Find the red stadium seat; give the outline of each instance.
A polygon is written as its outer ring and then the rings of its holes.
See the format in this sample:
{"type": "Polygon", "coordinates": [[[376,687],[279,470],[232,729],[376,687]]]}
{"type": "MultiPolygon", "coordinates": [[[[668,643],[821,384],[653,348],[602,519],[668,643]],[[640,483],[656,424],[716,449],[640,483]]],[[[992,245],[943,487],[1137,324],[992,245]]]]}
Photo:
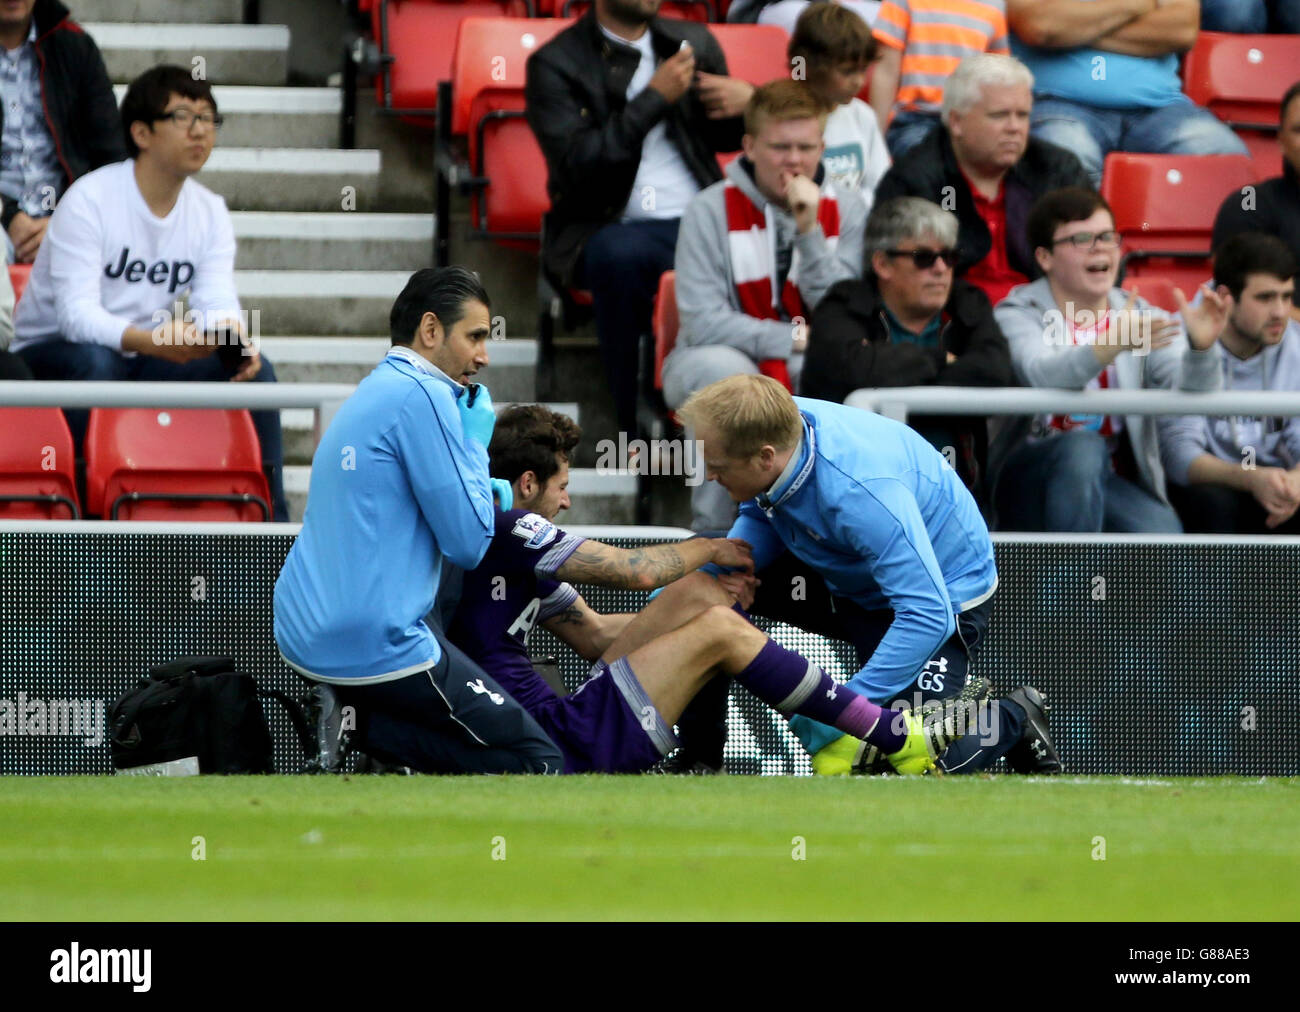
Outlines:
{"type": "Polygon", "coordinates": [[[669,270],[661,276],[654,304],[652,327],[655,341],[654,384],[656,390],[663,390],[662,374],[664,361],[675,346],[680,324],[675,293],[675,271],[669,270]]]}
{"type": "Polygon", "coordinates": [[[112,520],[243,521],[270,519],[269,492],[262,466],[260,449],[248,410],[148,409],[96,409],[91,412],[85,443],[88,511],[112,520]]]}
{"type": "Polygon", "coordinates": [[[1281,97],[1296,78],[1300,62],[1300,35],[1245,35],[1215,32],[1200,32],[1194,46],[1187,55],[1183,69],[1184,91],[1194,101],[1208,109],[1237,132],[1257,163],[1258,178],[1267,179],[1281,174],[1281,156],[1277,141],[1281,97]]]}
{"type": "Polygon", "coordinates": [[[72,438],[62,411],[57,408],[10,408],[0,408],[0,431],[5,435],[0,441],[0,519],[79,519],[81,515],[75,485],[75,454],[72,438]]]}
{"type": "Polygon", "coordinates": [[[1200,265],[1163,271],[1158,275],[1128,276],[1122,287],[1127,291],[1136,290],[1141,297],[1150,303],[1171,313],[1178,313],[1178,307],[1174,295],[1174,289],[1179,288],[1190,302],[1200,284],[1211,279],[1200,265]]]}
{"type": "Polygon", "coordinates": [[[464,20],[459,27],[451,70],[452,108],[450,134],[466,137],[468,160],[476,185],[471,194],[471,237],[492,238],[508,246],[537,250],[542,216],[549,207],[545,159],[523,115],[526,60],[531,53],[572,24],[572,20],[526,20],[476,17],[464,20]]]}
{"type": "Polygon", "coordinates": [[[526,0],[374,0],[370,6],[373,35],[379,48],[382,68],[375,78],[377,103],[385,110],[412,113],[404,119],[423,126],[432,126],[436,117],[438,84],[451,78],[454,49],[445,42],[455,38],[458,24],[468,17],[500,17],[527,18],[532,11],[526,0]]]}
{"type": "Polygon", "coordinates": [[[13,264],[8,267],[9,275],[15,298],[15,306],[20,298],[30,277],[33,264],[13,264]]]}
{"type": "Polygon", "coordinates": [[[1214,219],[1224,197],[1256,182],[1255,168],[1249,157],[1236,155],[1190,156],[1110,153],[1105,160],[1101,192],[1110,205],[1126,248],[1120,265],[1125,277],[1158,275],[1176,278],[1188,295],[1187,280],[1196,275],[1198,284],[1210,276],[1211,237],[1214,219]]]}
{"type": "Polygon", "coordinates": [[[1277,129],[1282,95],[1295,80],[1300,66],[1300,35],[1248,35],[1201,31],[1186,58],[1183,69],[1184,91],[1192,101],[1207,108],[1223,121],[1233,125],[1241,123],[1277,129]]]}
{"type": "Polygon", "coordinates": [[[718,24],[708,27],[724,51],[729,75],[759,85],[780,77],[788,76],[790,66],[787,55],[788,36],[784,29],[774,25],[718,24]]]}

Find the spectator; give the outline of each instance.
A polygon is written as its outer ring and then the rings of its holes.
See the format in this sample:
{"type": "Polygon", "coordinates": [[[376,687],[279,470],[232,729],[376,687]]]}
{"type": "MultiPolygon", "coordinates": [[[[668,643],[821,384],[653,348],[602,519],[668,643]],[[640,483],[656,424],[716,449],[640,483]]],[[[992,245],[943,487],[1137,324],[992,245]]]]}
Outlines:
{"type": "Polygon", "coordinates": [[[1263,34],[1269,32],[1288,34],[1300,33],[1300,0],[1201,0],[1200,26],[1202,30],[1247,34],[1263,34]]]}
{"type": "Polygon", "coordinates": [[[1033,77],[1024,65],[1010,57],[983,55],[966,59],[950,77],[944,94],[943,124],[892,167],[877,189],[877,201],[904,195],[920,196],[956,213],[959,222],[957,275],[984,291],[994,306],[1015,286],[1041,275],[1024,229],[1030,207],[1039,196],[1055,188],[1089,183],[1083,168],[1073,154],[1029,135],[1033,77]]]}
{"type": "MultiPolygon", "coordinates": [[[[1162,429],[1162,450],[1170,482],[1169,494],[1188,531],[1237,534],[1300,533],[1300,417],[1189,417],[1174,418],[1162,429]]],[[[1300,324],[1289,318],[1295,291],[1296,260],[1282,240],[1260,233],[1243,233],[1228,240],[1216,252],[1213,271],[1218,293],[1230,304],[1230,314],[1216,348],[1226,390],[1300,391],[1300,324]]]]}
{"type": "MultiPolygon", "coordinates": [[[[1244,232],[1257,231],[1273,235],[1288,244],[1296,260],[1300,263],[1300,81],[1287,89],[1280,107],[1280,127],[1278,137],[1283,157],[1282,175],[1253,186],[1249,193],[1231,193],[1221,205],[1214,224],[1212,244],[1217,251],[1227,239],[1244,232]]],[[[1300,310],[1293,306],[1292,315],[1300,320],[1300,310]]]]}
{"type": "MultiPolygon", "coordinates": [[[[867,221],[863,251],[868,260],[863,278],[839,282],[826,294],[814,314],[802,385],[805,397],[841,402],[857,388],[935,384],[950,386],[1011,386],[1015,382],[1007,343],[994,319],[991,305],[981,290],[953,276],[958,225],[955,215],[922,198],[902,197],[877,205],[867,221]]],[[[977,499],[987,459],[987,425],[984,418],[913,418],[910,423],[947,458],[977,499]]]]}
{"type": "MultiPolygon", "coordinates": [[[[120,120],[130,158],[94,171],[71,185],[54,214],[16,315],[14,347],[39,380],[219,380],[275,382],[272,365],[258,354],[254,335],[246,334],[234,281],[235,239],[230,215],[223,200],[189,177],[201,170],[212,150],[221,121],[209,84],[177,66],[158,66],[137,77],[123,100],[120,120]],[[218,345],[233,343],[237,333],[243,347],[232,356],[217,355],[218,345]],[[188,289],[188,312],[178,313],[179,301],[188,289]]],[[[282,484],[279,410],[252,411],[272,496],[275,520],[288,520],[282,484]]],[[[84,438],[88,411],[66,411],[78,452],[84,438]]]]}
{"type": "Polygon", "coordinates": [[[886,0],[874,25],[874,35],[883,47],[870,87],[870,101],[886,134],[889,151],[896,160],[932,133],[939,124],[945,92],[945,82],[964,59],[981,53],[1009,54],[1004,0],[969,0],[958,8],[944,0],[886,0]]]}
{"type": "Polygon", "coordinates": [[[742,111],[753,89],[748,83],[726,77],[725,56],[705,25],[658,18],[659,0],[597,0],[589,13],[533,54],[527,62],[526,114],[547,161],[551,208],[544,221],[543,269],[560,285],[589,287],[593,295],[596,329],[621,428],[635,429],[637,347],[640,336],[649,332],[657,280],[672,264],[681,214],[698,191],[722,177],[714,153],[740,147],[742,111]]]}
{"type": "MultiPolygon", "coordinates": [[[[726,179],[704,190],[691,203],[683,217],[676,258],[677,291],[680,325],[677,346],[663,364],[664,397],[671,409],[679,406],[696,390],[731,375],[764,373],[778,379],[789,389],[796,384],[808,338],[807,321],[827,290],[836,282],[860,275],[866,207],[858,192],[841,190],[824,177],[822,133],[827,110],[803,83],[783,78],[758,88],[745,111],[744,155],[727,166],[726,179]]],[[[728,526],[736,513],[733,502],[717,487],[704,482],[693,490],[693,528],[707,531],[728,526]]]]}
{"type": "Polygon", "coordinates": [[[126,157],[111,84],[97,45],[71,18],[68,9],[57,0],[12,0],[0,7],[0,88],[5,98],[0,113],[0,223],[5,231],[8,262],[33,262],[42,241],[55,203],[71,182],[88,172],[126,157]]]}
{"type": "Polygon", "coordinates": [[[825,125],[823,163],[831,180],[841,189],[857,189],[870,209],[876,187],[891,163],[876,117],[870,107],[857,97],[877,50],[873,34],[858,15],[834,2],[812,3],[799,18],[787,50],[795,79],[806,78],[809,89],[831,109],[825,125]]]}
{"type": "Polygon", "coordinates": [[[1100,185],[1105,155],[1112,151],[1176,154],[1248,154],[1244,145],[1231,129],[1183,94],[1178,73],[1179,56],[1195,43],[1199,18],[1198,0],[1007,0],[1013,50],[1030,68],[1035,76],[1034,135],[1076,153],[1096,186],[1100,185]]]}
{"type": "MultiPolygon", "coordinates": [[[[1017,375],[1027,386],[1069,389],[1174,389],[1200,392],[1219,388],[1222,382],[1212,347],[1228,316],[1224,300],[1211,291],[1193,308],[1176,292],[1186,336],[1175,318],[1116,286],[1120,241],[1109,206],[1096,191],[1068,187],[1045,195],[1033,206],[1028,223],[1029,239],[1045,277],[1015,289],[994,311],[1008,341],[1017,375]]],[[[1154,420],[1140,414],[1116,416],[1054,414],[1032,420],[1012,417],[995,437],[989,463],[1001,529],[1027,531],[1179,533],[1182,525],[1168,501],[1154,420]]]]}

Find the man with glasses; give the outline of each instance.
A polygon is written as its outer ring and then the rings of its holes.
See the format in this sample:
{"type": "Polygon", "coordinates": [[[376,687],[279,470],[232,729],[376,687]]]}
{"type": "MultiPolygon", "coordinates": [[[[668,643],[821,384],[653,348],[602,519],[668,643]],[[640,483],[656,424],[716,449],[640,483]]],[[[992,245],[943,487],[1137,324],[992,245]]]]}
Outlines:
{"type": "Polygon", "coordinates": [[[0,89],[5,99],[0,105],[0,215],[9,262],[32,263],[43,240],[56,201],[72,181],[97,168],[122,159],[126,153],[117,124],[117,105],[103,59],[95,42],[72,18],[60,0],[10,0],[0,5],[0,89]]]}
{"type": "Polygon", "coordinates": [[[877,202],[905,195],[921,197],[955,213],[959,222],[957,276],[982,289],[994,306],[1015,286],[1040,276],[1032,250],[1026,245],[1024,229],[1028,211],[1035,199],[1053,188],[1090,185],[1084,167],[1071,152],[1029,136],[1033,79],[1028,69],[1013,57],[985,53],[965,59],[944,83],[940,126],[895,161],[876,189],[877,202]]]}
{"type": "MultiPolygon", "coordinates": [[[[158,66],[144,73],[131,84],[121,106],[121,124],[129,158],[91,172],[71,185],[53,215],[16,314],[14,347],[38,380],[275,381],[272,366],[258,354],[256,335],[247,333],[234,281],[235,236],[225,201],[191,178],[202,169],[213,149],[221,119],[209,85],[178,66],[158,66]]],[[[279,411],[252,411],[271,492],[274,519],[288,520],[283,491],[279,411]]],[[[66,411],[78,453],[84,438],[88,411],[66,411]]]]}
{"type": "MultiPolygon", "coordinates": [[[[995,317],[1009,343],[1016,374],[1025,385],[1069,389],[1175,389],[1196,392],[1220,389],[1222,381],[1213,347],[1227,323],[1230,300],[1205,287],[1194,307],[1177,291],[1181,321],[1116,286],[1121,243],[1109,206],[1099,194],[1086,188],[1064,188],[1044,195],[1030,212],[1026,234],[1044,278],[1016,288],[995,308],[995,317]]],[[[990,465],[1000,529],[1018,531],[1180,533],[1183,527],[1168,498],[1155,417],[1140,415],[1051,415],[1009,418],[993,441],[990,465]]]]}
{"type": "MultiPolygon", "coordinates": [[[[1014,384],[1009,350],[983,291],[954,276],[958,230],[957,216],[920,197],[899,197],[875,206],[867,222],[864,241],[867,268],[863,278],[843,281],[832,287],[815,310],[801,391],[808,397],[841,402],[857,388],[924,385],[1001,387],[1014,384]]],[[[987,426],[984,418],[913,417],[909,423],[944,455],[979,501],[987,451],[987,426]]]]}

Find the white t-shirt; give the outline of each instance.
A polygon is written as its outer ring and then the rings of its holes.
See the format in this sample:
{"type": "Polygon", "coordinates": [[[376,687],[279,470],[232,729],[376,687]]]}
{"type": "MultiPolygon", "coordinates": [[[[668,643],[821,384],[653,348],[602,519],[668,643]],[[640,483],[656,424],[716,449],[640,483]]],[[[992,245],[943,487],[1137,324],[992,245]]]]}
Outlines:
{"type": "Polygon", "coordinates": [[[174,311],[175,304],[189,290],[188,310],[201,314],[200,330],[212,329],[214,324],[239,318],[240,306],[234,283],[235,238],[230,216],[223,199],[192,179],[185,180],[175,205],[165,218],[157,218],[149,209],[134,179],[134,161],[130,159],[94,170],[72,184],[56,207],[16,314],[13,350],[53,338],[120,348],[123,331],[130,325],[151,331],[162,320],[154,314],[174,311]]]}
{"type": "MultiPolygon", "coordinates": [[[[621,220],[674,219],[681,217],[690,201],[699,190],[699,186],[677,147],[666,137],[666,117],[653,126],[643,140],[641,158],[633,187],[621,220]]],[[[629,102],[647,87],[657,67],[650,30],[646,30],[636,42],[629,42],[611,33],[602,26],[601,30],[616,44],[633,47],[641,52],[641,59],[629,83],[626,96],[629,102]]]]}
{"type": "Polygon", "coordinates": [[[834,109],[828,117],[824,133],[825,150],[823,164],[830,179],[841,188],[858,190],[866,202],[869,211],[874,202],[874,190],[891,165],[891,160],[874,111],[868,104],[856,97],[834,109]]]}

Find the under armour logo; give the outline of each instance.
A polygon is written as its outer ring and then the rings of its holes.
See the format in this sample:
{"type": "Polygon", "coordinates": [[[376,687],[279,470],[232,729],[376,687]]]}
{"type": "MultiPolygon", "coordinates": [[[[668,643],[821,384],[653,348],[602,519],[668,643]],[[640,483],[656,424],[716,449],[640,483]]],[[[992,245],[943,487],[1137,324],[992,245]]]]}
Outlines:
{"type": "Polygon", "coordinates": [[[489,690],[483,683],[481,678],[473,682],[466,682],[467,686],[477,694],[486,694],[493,703],[497,705],[503,705],[504,701],[504,697],[500,694],[489,690]]]}
{"type": "Polygon", "coordinates": [[[1034,754],[1035,758],[1040,759],[1046,758],[1048,754],[1047,750],[1041,739],[1035,738],[1031,744],[1031,748],[1034,754]]]}
{"type": "Polygon", "coordinates": [[[829,687],[826,693],[826,698],[834,701],[837,697],[836,688],[833,684],[831,687],[829,687]]]}

